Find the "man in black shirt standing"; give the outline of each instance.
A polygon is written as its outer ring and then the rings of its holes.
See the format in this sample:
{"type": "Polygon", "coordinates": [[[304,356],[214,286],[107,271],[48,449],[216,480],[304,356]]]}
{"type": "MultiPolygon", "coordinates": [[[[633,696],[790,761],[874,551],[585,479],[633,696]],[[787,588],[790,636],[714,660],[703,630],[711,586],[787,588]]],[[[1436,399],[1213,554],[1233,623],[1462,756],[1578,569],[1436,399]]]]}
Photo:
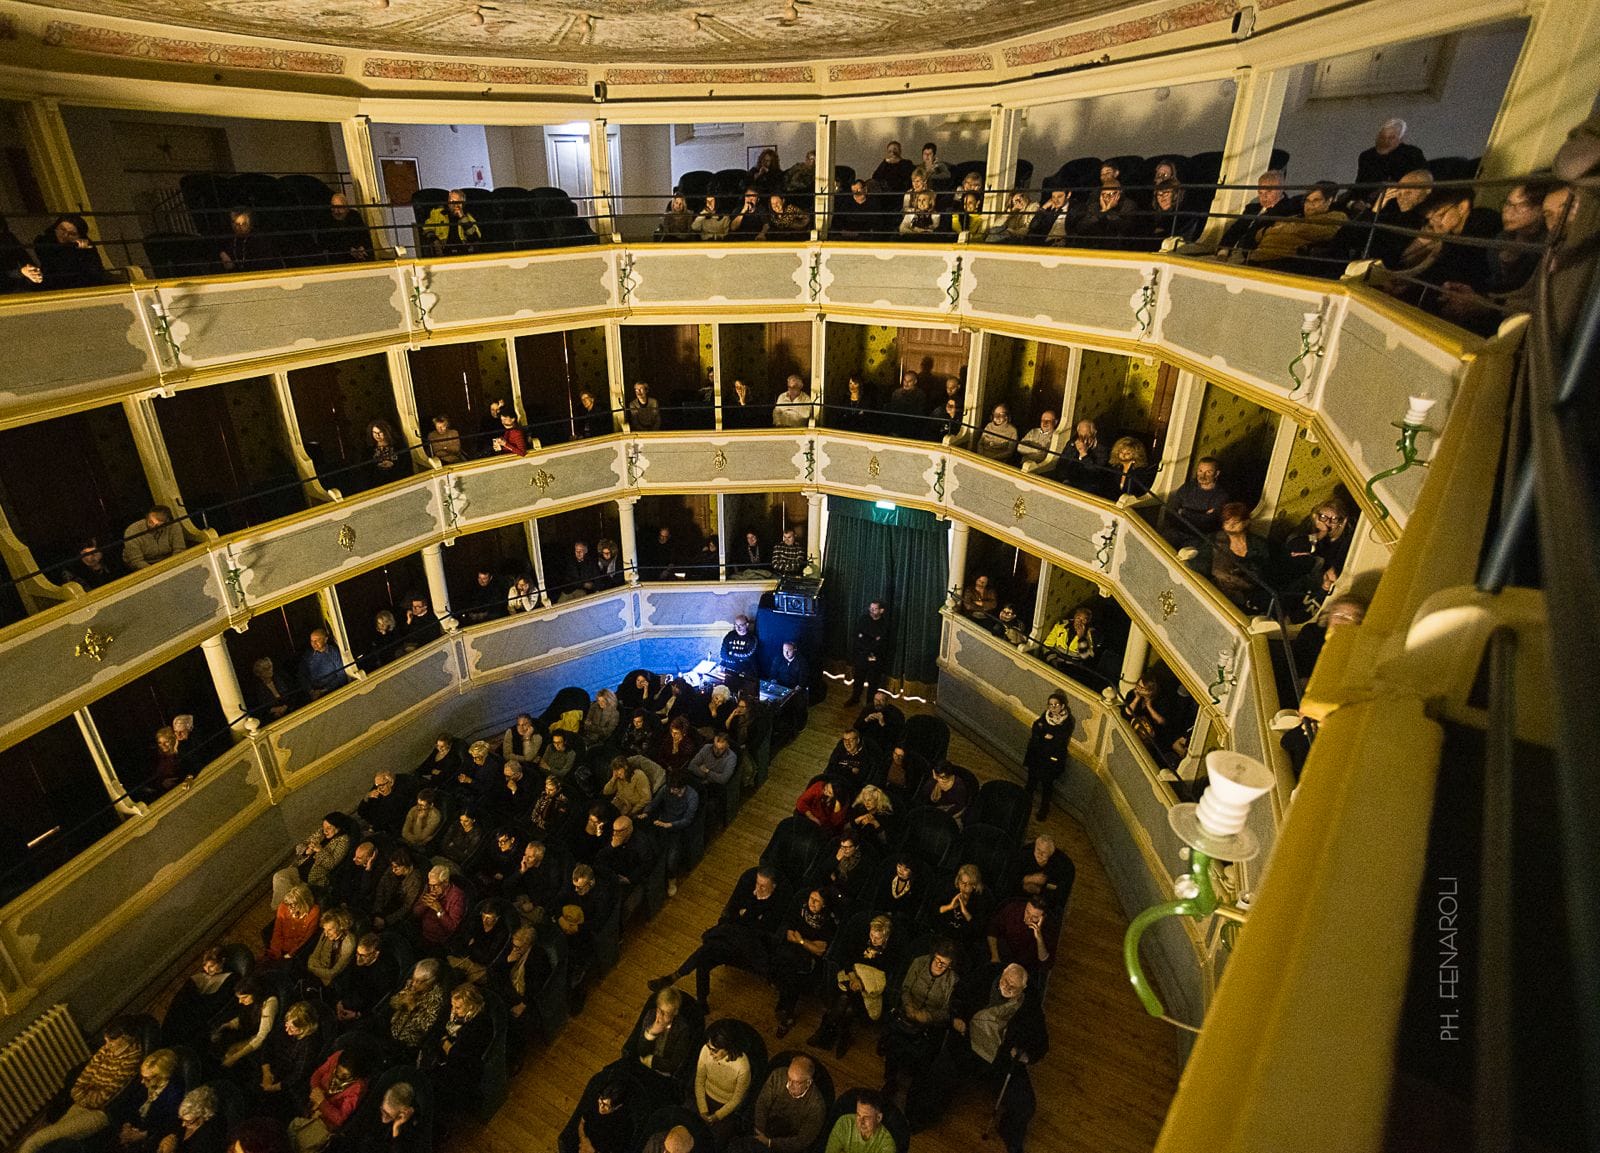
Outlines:
{"type": "Polygon", "coordinates": [[[858,620],[852,637],[851,658],[854,671],[854,684],[846,705],[857,705],[865,691],[870,696],[881,681],[888,657],[889,627],[887,615],[881,602],[875,600],[869,603],[867,610],[858,620]]]}
{"type": "Polygon", "coordinates": [[[721,649],[721,664],[728,674],[744,677],[757,675],[756,657],[758,638],[747,616],[741,613],[734,618],[734,627],[723,638],[721,649]]]}
{"type": "Polygon", "coordinates": [[[1424,153],[1415,146],[1403,142],[1407,129],[1406,121],[1392,117],[1380,126],[1373,146],[1361,152],[1358,157],[1357,186],[1351,199],[1368,204],[1376,203],[1384,190],[1371,185],[1395,184],[1409,172],[1425,167],[1424,153]]]}

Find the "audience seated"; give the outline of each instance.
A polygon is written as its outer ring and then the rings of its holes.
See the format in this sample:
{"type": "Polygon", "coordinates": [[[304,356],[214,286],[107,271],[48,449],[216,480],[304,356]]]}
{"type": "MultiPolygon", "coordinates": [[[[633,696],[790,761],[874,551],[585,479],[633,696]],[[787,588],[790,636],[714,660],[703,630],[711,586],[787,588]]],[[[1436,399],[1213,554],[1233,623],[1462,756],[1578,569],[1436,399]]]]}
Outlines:
{"type": "Polygon", "coordinates": [[[19,1153],[38,1153],[57,1142],[90,1139],[108,1130],[112,1124],[110,1109],[141,1073],[144,1057],[139,1038],[126,1023],[114,1020],[103,1031],[101,1043],[71,1086],[69,1107],[58,1119],[29,1135],[19,1147],[19,1153]]]}
{"type": "Polygon", "coordinates": [[[1290,217],[1269,225],[1261,232],[1248,256],[1248,264],[1271,267],[1288,272],[1301,272],[1317,276],[1329,267],[1317,261],[1321,250],[1332,242],[1348,218],[1345,212],[1334,207],[1338,192],[1337,186],[1329,182],[1319,182],[1302,198],[1299,218],[1290,217]]]}

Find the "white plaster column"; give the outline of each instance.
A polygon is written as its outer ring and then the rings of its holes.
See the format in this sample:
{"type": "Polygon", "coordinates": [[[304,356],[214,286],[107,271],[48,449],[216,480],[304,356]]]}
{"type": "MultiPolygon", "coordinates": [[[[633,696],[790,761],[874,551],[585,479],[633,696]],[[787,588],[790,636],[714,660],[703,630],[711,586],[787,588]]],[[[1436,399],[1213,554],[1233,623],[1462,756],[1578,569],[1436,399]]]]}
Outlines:
{"type": "Polygon", "coordinates": [[[342,656],[348,676],[359,679],[364,674],[354,666],[355,655],[338,595],[336,586],[330,585],[318,590],[317,595],[324,622],[342,656]]]}
{"type": "Polygon", "coordinates": [[[363,206],[359,211],[370,228],[378,228],[382,247],[392,247],[398,244],[408,244],[411,239],[409,232],[402,238],[394,222],[386,218],[388,214],[375,206],[380,202],[384,190],[372,145],[370,117],[362,114],[340,120],[339,126],[344,152],[358,203],[363,206]]]}
{"type": "Polygon", "coordinates": [[[949,568],[947,602],[951,607],[958,606],[964,583],[970,532],[969,526],[962,521],[951,519],[950,524],[949,559],[949,568]]]}
{"type": "Polygon", "coordinates": [[[619,522],[618,527],[619,544],[623,566],[626,570],[628,583],[633,586],[639,584],[635,507],[639,498],[634,496],[616,498],[619,522]]]}
{"type": "Polygon", "coordinates": [[[247,734],[244,698],[235,667],[228,652],[224,636],[219,634],[206,638],[202,643],[202,651],[225,719],[234,733],[241,736],[247,734]]]}
{"type": "Polygon", "coordinates": [[[1262,495],[1252,514],[1252,520],[1263,526],[1274,517],[1280,500],[1288,469],[1288,465],[1299,427],[1290,416],[1281,416],[1263,483],[1262,495]]]}
{"type": "Polygon", "coordinates": [[[145,806],[128,796],[126,785],[120,779],[88,707],[73,712],[73,717],[84,740],[101,781],[114,808],[124,816],[139,816],[145,813],[145,806]]]}
{"type": "Polygon", "coordinates": [[[620,227],[612,217],[612,195],[609,142],[607,136],[608,122],[604,119],[591,120],[589,138],[593,200],[590,209],[596,234],[602,240],[620,240],[620,227]]]}
{"type": "MultiPolygon", "coordinates": [[[[987,421],[988,406],[987,401],[987,364],[991,335],[985,331],[975,330],[970,334],[964,405],[962,420],[967,426],[981,429],[987,421]]],[[[979,434],[973,433],[970,443],[975,446],[979,434]]]]}
{"type": "Polygon", "coordinates": [[[537,518],[530,518],[524,525],[528,551],[541,604],[548,606],[555,603],[555,599],[549,592],[537,518]]]}
{"type": "MultiPolygon", "coordinates": [[[[1585,120],[1594,106],[1596,87],[1595,61],[1600,58],[1600,7],[1591,0],[1538,0],[1528,6],[1532,21],[1484,151],[1481,174],[1485,177],[1516,176],[1549,166],[1571,129],[1585,120]]],[[[1510,188],[1490,190],[1490,202],[1499,203],[1510,188]]]]}
{"type": "MultiPolygon", "coordinates": [[[[29,163],[46,206],[52,212],[75,210],[84,213],[92,212],[83,178],[75,158],[58,101],[52,98],[38,98],[20,104],[20,119],[29,163]]],[[[92,216],[89,221],[92,235],[102,235],[92,216]]]]}
{"type": "Polygon", "coordinates": [[[1144,674],[1148,662],[1149,646],[1148,639],[1136,623],[1131,623],[1128,636],[1125,645],[1119,679],[1119,694],[1125,698],[1144,674]]]}
{"type": "Polygon", "coordinates": [[[832,202],[836,132],[835,125],[827,115],[817,116],[815,147],[816,153],[814,206],[813,210],[814,236],[825,237],[830,223],[832,202]]]}
{"type": "Polygon", "coordinates": [[[509,378],[510,400],[521,424],[528,432],[530,448],[540,448],[543,442],[533,429],[525,406],[521,384],[520,367],[517,360],[514,337],[505,337],[504,342],[509,378]]]}
{"type": "Polygon", "coordinates": [[[986,162],[986,211],[991,214],[1004,212],[1019,156],[1023,125],[1023,110],[995,104],[990,107],[990,124],[986,162]]]}
{"type": "Polygon", "coordinates": [[[1058,417],[1058,425],[1064,425],[1070,431],[1077,418],[1076,411],[1083,360],[1083,348],[1076,346],[1070,346],[1062,384],[1062,395],[1058,417]]]}
{"type": "Polygon", "coordinates": [[[715,503],[718,549],[718,572],[714,579],[725,580],[728,574],[726,557],[728,549],[726,495],[719,493],[715,495],[715,503]]]}
{"type": "Polygon", "coordinates": [[[811,331],[811,368],[809,388],[813,402],[808,423],[813,428],[825,424],[823,406],[825,398],[826,336],[825,321],[820,315],[813,319],[811,331]]]}
{"type": "Polygon", "coordinates": [[[821,570],[826,529],[826,495],[819,492],[811,492],[806,494],[808,505],[805,549],[809,560],[814,560],[816,567],[816,575],[820,576],[821,570]]]}
{"type": "Polygon", "coordinates": [[[625,431],[625,418],[628,390],[623,359],[620,321],[612,318],[604,322],[609,396],[614,432],[625,431]]]}
{"type": "Polygon", "coordinates": [[[723,428],[722,400],[723,392],[721,344],[721,322],[713,322],[711,326],[712,330],[712,388],[713,428],[719,431],[723,428]]]}
{"type": "Polygon", "coordinates": [[[429,593],[434,613],[442,623],[451,615],[447,574],[444,565],[441,544],[426,545],[421,551],[429,593]]]}
{"type": "Polygon", "coordinates": [[[1290,69],[1265,70],[1243,67],[1235,72],[1236,91],[1233,110],[1223,151],[1221,183],[1253,186],[1218,191],[1210,209],[1212,214],[1200,241],[1202,245],[1215,246],[1231,221],[1255,198],[1254,181],[1268,168],[1283,109],[1290,69]]]}
{"type": "Polygon", "coordinates": [[[1047,561],[1042,561],[1030,625],[1028,647],[1030,651],[1042,643],[1050,627],[1046,620],[1048,610],[1050,591],[1056,569],[1047,561]]]}
{"type": "MultiPolygon", "coordinates": [[[[147,483],[155,503],[166,505],[172,510],[175,518],[185,517],[188,511],[181,494],[176,476],[162,436],[153,398],[149,396],[124,397],[122,404],[147,483]]],[[[203,539],[201,529],[185,520],[182,526],[187,536],[196,541],[203,539]]]]}
{"type": "MultiPolygon", "coordinates": [[[[422,444],[427,430],[422,427],[422,418],[417,407],[408,352],[405,348],[388,349],[385,354],[392,393],[401,427],[397,432],[405,443],[422,444]]],[[[414,466],[421,469],[428,468],[425,449],[417,449],[412,452],[414,466]]]]}
{"type": "Polygon", "coordinates": [[[1160,466],[1153,485],[1154,494],[1164,502],[1185,482],[1194,464],[1193,454],[1207,381],[1188,370],[1180,370],[1176,378],[1173,399],[1161,455],[1160,466]]]}

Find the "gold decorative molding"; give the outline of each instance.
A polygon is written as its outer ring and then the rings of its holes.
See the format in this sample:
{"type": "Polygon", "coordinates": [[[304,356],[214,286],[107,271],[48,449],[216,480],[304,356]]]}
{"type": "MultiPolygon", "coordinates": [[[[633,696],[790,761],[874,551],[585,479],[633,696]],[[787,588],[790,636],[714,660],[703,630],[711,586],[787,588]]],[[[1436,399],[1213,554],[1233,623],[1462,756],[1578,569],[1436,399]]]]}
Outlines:
{"type": "Polygon", "coordinates": [[[869,458],[867,465],[867,471],[870,477],[875,479],[879,477],[881,473],[881,463],[877,455],[875,454],[869,458]]]}
{"type": "Polygon", "coordinates": [[[101,633],[90,626],[86,628],[83,640],[74,647],[74,657],[88,657],[97,663],[103,662],[108,648],[115,638],[109,634],[101,633]]]}
{"type": "Polygon", "coordinates": [[[712,459],[712,468],[714,472],[721,473],[725,471],[727,467],[728,459],[726,454],[720,447],[714,451],[712,459]]]}
{"type": "Polygon", "coordinates": [[[336,539],[337,543],[344,551],[349,552],[353,551],[357,538],[354,528],[350,524],[346,523],[340,527],[336,539]]]}
{"type": "Polygon", "coordinates": [[[541,467],[530,476],[530,487],[537,488],[543,496],[556,479],[556,477],[541,467]]]}
{"type": "Polygon", "coordinates": [[[1172,589],[1162,591],[1157,597],[1164,621],[1171,618],[1178,610],[1178,602],[1172,589]]]}
{"type": "Polygon", "coordinates": [[[1014,519],[1019,521],[1027,515],[1027,506],[1025,496],[1018,495],[1012,506],[1012,514],[1014,519]]]}

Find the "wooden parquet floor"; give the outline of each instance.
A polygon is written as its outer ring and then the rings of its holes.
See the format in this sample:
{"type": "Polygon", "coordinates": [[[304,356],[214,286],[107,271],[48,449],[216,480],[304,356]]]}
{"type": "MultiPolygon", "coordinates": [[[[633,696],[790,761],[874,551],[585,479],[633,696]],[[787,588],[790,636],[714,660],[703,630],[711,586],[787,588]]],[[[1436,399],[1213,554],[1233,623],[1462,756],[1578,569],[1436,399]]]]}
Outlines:
{"type": "MultiPolygon", "coordinates": [[[[1084,832],[1067,817],[1054,813],[1042,826],[1077,863],[1077,878],[1062,938],[1062,952],[1045,1003],[1051,1038],[1050,1054],[1034,1071],[1040,1106],[1029,1136],[1029,1148],[1056,1153],[1142,1153],[1153,1147],[1180,1072],[1172,1029],[1142,1013],[1121,963],[1121,942],[1127,923],[1084,832]]],[[[592,983],[586,1006],[547,1048],[535,1044],[511,1085],[509,1098],[488,1125],[465,1125],[450,1141],[446,1153],[523,1153],[552,1149],[588,1078],[616,1056],[648,993],[647,980],[674,967],[697,945],[703,929],[714,922],[738,875],[755,862],[778,821],[792,813],[793,800],[826,759],[850,717],[836,688],[833,699],[811,710],[808,728],[775,757],[766,784],[742,806],[734,826],[714,838],[704,859],[657,917],[625,926],[620,963],[602,980],[592,983]]],[[[806,1001],[795,1030],[781,1042],[775,1040],[774,990],[750,974],[723,967],[714,974],[711,1017],[735,1016],[761,1029],[770,1051],[800,1047],[818,1023],[820,1007],[806,1001]]],[[[976,1153],[990,1100],[974,1091],[937,1128],[915,1136],[916,1153],[976,1153]]],[[[869,1035],[863,1035],[844,1059],[811,1051],[829,1068],[838,1089],[881,1084],[882,1068],[869,1035]]],[[[958,735],[953,738],[950,758],[987,778],[1005,774],[998,762],[958,735]]]]}
{"type": "MultiPolygon", "coordinates": [[[[1170,1027],[1144,1014],[1128,983],[1120,953],[1127,921],[1082,828],[1058,811],[1028,832],[1048,832],[1077,865],[1075,885],[1045,1006],[1052,1048],[1033,1072],[1040,1106],[1029,1134],[1028,1148],[1052,1153],[1145,1153],[1153,1147],[1178,1081],[1177,1045],[1170,1027]]],[[[486,1126],[464,1121],[441,1153],[542,1153],[556,1149],[556,1139],[589,1078],[616,1057],[648,993],[647,980],[679,965],[719,913],[737,877],[757,860],[777,822],[791,814],[794,800],[810,778],[824,766],[839,734],[854,716],[836,687],[832,699],[811,709],[808,728],[774,758],[765,786],[745,800],[734,825],[715,837],[701,863],[657,917],[625,925],[619,965],[601,980],[592,979],[586,1005],[547,1048],[534,1042],[510,1087],[509,1098],[486,1126]]],[[[795,1028],[781,1043],[775,1038],[774,990],[751,974],[725,967],[716,970],[711,996],[712,1018],[735,1016],[759,1028],[771,1052],[800,1047],[819,1022],[820,1006],[806,1000],[795,1028]]],[[[991,1101],[974,1089],[935,1129],[915,1135],[916,1153],[976,1153],[991,1101]]],[[[811,1050],[830,1071],[837,1090],[882,1084],[882,1064],[865,1029],[845,1059],[811,1050]]],[[[221,939],[260,948],[259,929],[272,915],[264,893],[221,939]]],[[[974,770],[981,779],[1007,775],[999,762],[956,733],[949,758],[974,770]]],[[[152,994],[142,1007],[160,1013],[178,985],[181,976],[152,994]]],[[[692,977],[679,986],[692,992],[692,977]]]]}

